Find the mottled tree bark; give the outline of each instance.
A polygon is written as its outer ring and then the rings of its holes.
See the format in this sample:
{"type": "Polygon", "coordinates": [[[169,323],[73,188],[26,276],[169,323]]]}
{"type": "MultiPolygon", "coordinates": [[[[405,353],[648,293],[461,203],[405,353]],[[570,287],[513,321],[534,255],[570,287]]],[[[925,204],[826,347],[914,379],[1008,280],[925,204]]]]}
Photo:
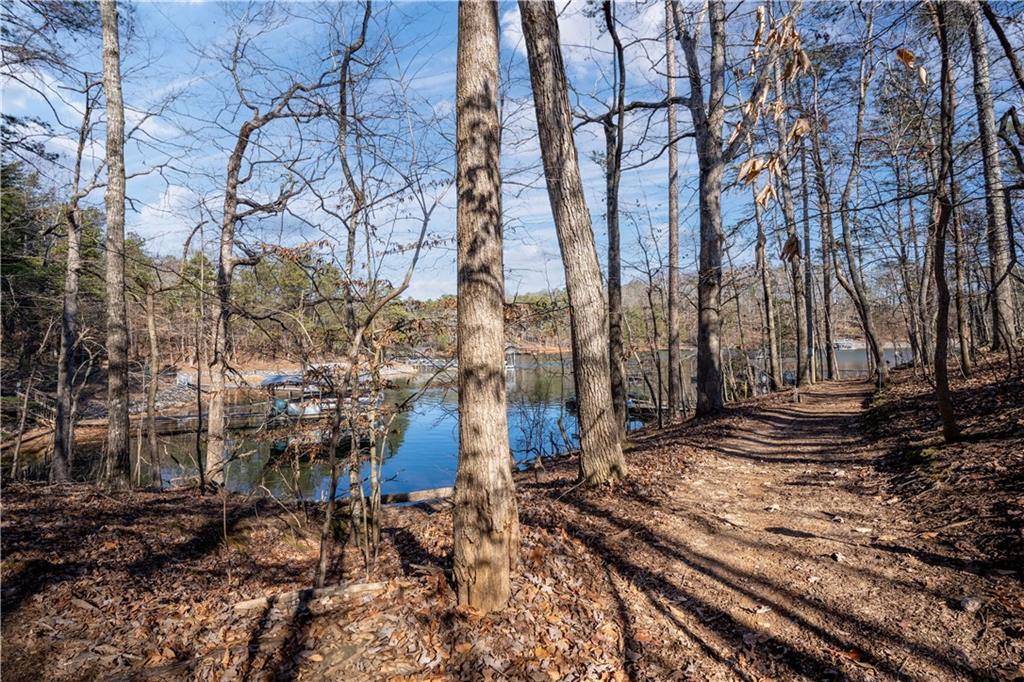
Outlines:
{"type": "Polygon", "coordinates": [[[514,486],[510,463],[504,361],[504,288],[500,161],[500,127],[497,102],[499,87],[499,27],[497,3],[486,0],[463,0],[459,6],[459,17],[456,107],[458,301],[457,306],[459,405],[459,457],[454,496],[453,570],[459,603],[485,612],[503,609],[510,597],[510,576],[518,550],[518,521],[514,486]]]}
{"type": "Polygon", "coordinates": [[[84,149],[87,143],[94,102],[88,82],[85,91],[85,105],[78,138],[72,182],[72,193],[65,215],[67,227],[67,249],[59,356],[53,456],[51,462],[50,477],[53,482],[67,481],[70,477],[74,447],[74,429],[72,409],[73,397],[73,383],[75,371],[78,339],[78,301],[82,229],[79,203],[81,196],[81,168],[84,149]]]}
{"type": "MultiPolygon", "coordinates": [[[[765,321],[765,332],[767,337],[768,347],[769,374],[772,384],[772,390],[780,390],[783,386],[781,359],[779,350],[778,335],[775,323],[775,314],[774,297],[772,292],[771,277],[768,267],[765,250],[766,239],[763,216],[760,208],[755,199],[754,207],[757,230],[757,240],[755,250],[756,266],[760,275],[765,321]]],[[[756,198],[756,189],[751,191],[756,198]]]]}
{"type": "Polygon", "coordinates": [[[611,0],[606,0],[602,4],[606,27],[613,40],[616,67],[614,121],[611,116],[605,119],[603,126],[606,140],[606,204],[608,248],[607,278],[608,284],[608,317],[610,381],[612,401],[620,436],[624,435],[627,416],[626,402],[627,392],[624,356],[621,259],[621,242],[619,212],[619,189],[620,185],[624,128],[625,84],[626,75],[623,46],[617,33],[611,0]]]}
{"type": "Polygon", "coordinates": [[[236,259],[234,252],[235,230],[237,221],[239,172],[251,136],[255,129],[250,121],[246,121],[241,127],[233,150],[227,164],[219,245],[219,257],[212,309],[214,324],[210,370],[211,375],[207,422],[207,441],[205,463],[206,482],[215,485],[222,485],[224,481],[225,453],[227,429],[225,406],[226,375],[229,368],[231,300],[231,288],[236,259]]]}
{"type": "Polygon", "coordinates": [[[872,35],[873,21],[869,13],[867,32],[867,41],[860,64],[858,82],[858,103],[856,115],[855,134],[850,170],[840,200],[839,208],[843,245],[849,277],[845,277],[837,267],[836,272],[837,278],[853,299],[865,335],[876,384],[880,387],[887,382],[888,374],[876,329],[871,305],[863,278],[863,265],[854,249],[852,231],[851,203],[860,168],[864,136],[864,122],[867,105],[869,83],[874,72],[872,35]]]}
{"type": "MultiPolygon", "coordinates": [[[[806,294],[803,273],[803,260],[796,223],[795,210],[789,167],[790,157],[787,141],[787,131],[788,127],[784,114],[776,116],[776,134],[778,146],[779,168],[777,178],[781,193],[781,204],[787,238],[787,242],[797,245],[788,263],[793,293],[796,368],[797,386],[805,386],[810,382],[809,367],[805,353],[807,327],[805,318],[806,312],[806,294]]],[[[779,97],[783,97],[783,86],[780,66],[776,64],[774,70],[775,87],[779,97]]]]}
{"type": "Polygon", "coordinates": [[[519,4],[528,59],[546,181],[565,271],[566,286],[572,310],[571,314],[574,378],[576,386],[581,439],[580,478],[590,485],[616,480],[625,474],[625,466],[611,397],[605,296],[589,213],[585,202],[573,132],[567,85],[560,47],[556,12],[553,3],[522,0],[519,4]]]}
{"type": "Polygon", "coordinates": [[[668,104],[666,115],[668,123],[668,260],[668,310],[667,314],[668,338],[668,398],[670,419],[678,419],[682,412],[683,385],[681,371],[681,294],[680,271],[678,183],[677,111],[673,99],[676,94],[676,55],[675,50],[676,30],[671,0],[666,0],[666,66],[667,82],[666,89],[668,104]]]}
{"type": "Polygon", "coordinates": [[[156,426],[156,401],[158,388],[160,368],[159,347],[155,317],[155,296],[151,288],[146,293],[146,313],[149,350],[148,362],[150,371],[150,375],[147,393],[147,435],[150,463],[153,470],[153,478],[157,486],[162,488],[162,477],[158,447],[158,442],[156,426]]]}
{"type": "Polygon", "coordinates": [[[130,485],[130,468],[128,394],[128,347],[127,310],[125,296],[125,258],[124,245],[125,205],[124,128],[124,111],[121,82],[117,0],[100,0],[103,50],[103,85],[106,98],[107,117],[106,148],[108,181],[105,195],[106,213],[106,277],[108,389],[108,430],[103,477],[109,485],[124,486],[130,485]]]}
{"type": "Polygon", "coordinates": [[[978,4],[974,1],[961,3],[968,18],[968,27],[974,71],[973,82],[982,152],[986,195],[987,239],[990,265],[991,303],[990,307],[993,327],[992,348],[1013,353],[1016,341],[1016,322],[1009,274],[1011,258],[1008,226],[993,100],[986,40],[978,4]]]}
{"type": "Polygon", "coordinates": [[[950,396],[947,370],[949,325],[948,320],[950,296],[945,273],[945,254],[946,234],[953,208],[951,191],[946,185],[952,181],[952,154],[955,97],[953,76],[948,43],[947,8],[943,2],[936,2],[931,6],[940,44],[942,57],[941,88],[941,115],[940,166],[933,200],[937,205],[937,210],[933,212],[933,268],[937,294],[936,334],[934,366],[934,376],[937,405],[942,420],[944,441],[949,442],[957,439],[959,434],[950,396]]]}

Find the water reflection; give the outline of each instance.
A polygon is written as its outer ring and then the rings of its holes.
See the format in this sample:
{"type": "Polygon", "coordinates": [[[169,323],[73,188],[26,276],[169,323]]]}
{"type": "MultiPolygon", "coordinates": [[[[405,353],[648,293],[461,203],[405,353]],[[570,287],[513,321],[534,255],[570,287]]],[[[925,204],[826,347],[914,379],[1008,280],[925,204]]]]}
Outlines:
{"type": "MultiPolygon", "coordinates": [[[[407,409],[396,414],[381,447],[383,495],[452,485],[457,467],[458,443],[457,393],[451,387],[421,387],[425,376],[403,381],[384,397],[392,404],[409,403],[407,409]]],[[[519,355],[519,367],[507,373],[509,404],[509,438],[514,460],[523,467],[541,456],[548,456],[577,447],[579,435],[575,416],[564,407],[574,393],[567,357],[519,355]]],[[[325,460],[283,448],[283,441],[255,431],[236,431],[229,443],[235,458],[227,468],[226,482],[229,489],[240,492],[270,493],[276,496],[320,500],[328,495],[329,469],[325,460]]],[[[195,474],[195,442],[194,435],[161,438],[165,466],[161,474],[165,485],[195,474]]],[[[844,377],[866,372],[866,353],[862,350],[841,350],[837,352],[844,377]]],[[[634,361],[628,370],[635,380],[630,390],[645,395],[650,393],[637,376],[643,373],[634,361]]],[[[692,356],[684,365],[684,381],[692,392],[692,356]]],[[[655,363],[651,362],[643,369],[652,385],[657,385],[657,378],[650,376],[655,363]]],[[[888,361],[898,361],[896,351],[888,350],[888,361]]],[[[630,428],[641,426],[640,422],[631,422],[630,428]]]]}
{"type": "MultiPolygon", "coordinates": [[[[406,385],[387,392],[385,400],[393,405],[408,402],[408,408],[396,414],[382,443],[382,494],[452,485],[457,467],[458,439],[457,392],[447,387],[421,387],[414,378],[406,385]]],[[[523,466],[541,456],[549,456],[578,446],[578,426],[575,418],[565,407],[566,399],[573,394],[571,377],[564,378],[558,367],[545,363],[508,372],[510,446],[516,462],[523,466]]],[[[327,497],[329,484],[329,469],[324,459],[296,453],[285,441],[255,431],[235,431],[229,444],[234,460],[227,467],[226,486],[236,492],[269,492],[274,495],[318,500],[327,497]]],[[[170,465],[164,467],[162,477],[166,485],[195,474],[195,443],[193,434],[161,439],[170,465]]]]}

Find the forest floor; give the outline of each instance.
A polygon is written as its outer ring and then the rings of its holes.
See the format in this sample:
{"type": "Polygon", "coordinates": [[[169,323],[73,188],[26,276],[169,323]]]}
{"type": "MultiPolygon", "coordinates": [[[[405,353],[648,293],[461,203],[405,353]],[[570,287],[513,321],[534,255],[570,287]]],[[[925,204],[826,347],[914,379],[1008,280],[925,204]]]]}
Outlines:
{"type": "MultiPolygon", "coordinates": [[[[248,605],[243,600],[286,593],[309,584],[316,558],[316,525],[270,501],[195,496],[189,492],[106,493],[82,486],[17,485],[5,487],[3,503],[3,669],[5,679],[494,679],[897,680],[1019,679],[1024,673],[1024,484],[1024,384],[997,363],[955,382],[955,401],[967,435],[963,443],[941,447],[928,383],[905,371],[878,397],[862,382],[824,383],[803,391],[748,401],[711,420],[694,421],[640,436],[628,452],[629,480],[613,488],[585,490],[575,486],[575,460],[566,459],[517,477],[522,544],[511,604],[503,613],[483,616],[456,609],[448,575],[452,513],[446,502],[386,509],[380,558],[369,589],[324,595],[306,592],[248,605]]],[[[331,583],[362,580],[361,564],[351,549],[338,557],[331,583]]]]}

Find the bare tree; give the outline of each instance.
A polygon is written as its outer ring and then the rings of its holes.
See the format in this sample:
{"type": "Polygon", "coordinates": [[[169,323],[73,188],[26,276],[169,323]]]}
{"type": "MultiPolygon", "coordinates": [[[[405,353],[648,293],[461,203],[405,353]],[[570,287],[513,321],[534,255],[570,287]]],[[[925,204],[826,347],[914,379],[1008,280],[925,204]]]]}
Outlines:
{"type": "Polygon", "coordinates": [[[755,263],[760,277],[765,335],[767,339],[767,357],[772,390],[780,390],[783,386],[782,367],[778,337],[778,332],[775,321],[776,317],[775,306],[772,283],[772,275],[766,257],[766,235],[762,208],[756,199],[757,189],[752,186],[752,192],[754,199],[754,214],[757,231],[755,251],[755,263]]]}
{"type": "Polygon", "coordinates": [[[301,189],[294,166],[296,159],[274,158],[291,178],[282,184],[276,196],[265,202],[242,193],[241,189],[256,177],[256,169],[261,162],[248,159],[251,144],[263,149],[256,140],[262,130],[275,121],[287,119],[298,125],[323,114],[322,107],[310,101],[309,94],[332,85],[329,70],[306,84],[293,79],[290,84],[261,102],[254,99],[254,94],[242,81],[241,71],[244,66],[251,66],[247,52],[252,38],[247,32],[249,23],[266,19],[259,13],[252,17],[248,13],[242,18],[226,61],[239,103],[249,114],[235,133],[235,143],[226,164],[224,179],[217,278],[211,313],[215,320],[210,362],[211,378],[205,468],[207,482],[223,484],[227,429],[225,394],[231,363],[230,321],[233,311],[231,296],[232,281],[236,267],[256,264],[261,257],[258,252],[246,247],[236,239],[236,227],[244,219],[283,213],[301,189]],[[240,248],[244,255],[236,253],[240,248]]]}
{"type": "Polygon", "coordinates": [[[510,595],[510,573],[516,561],[519,534],[515,494],[510,465],[504,361],[504,274],[503,269],[500,159],[500,130],[497,101],[499,89],[499,28],[497,3],[490,0],[469,0],[460,3],[456,106],[458,293],[459,458],[454,500],[453,571],[459,603],[485,612],[503,609],[510,595]]]}
{"type": "Polygon", "coordinates": [[[940,165],[933,200],[938,206],[933,213],[933,266],[937,295],[936,333],[934,364],[934,373],[936,397],[943,427],[943,435],[946,443],[958,439],[959,433],[950,396],[947,366],[948,360],[949,315],[950,297],[945,271],[945,257],[946,235],[953,210],[951,190],[953,161],[953,138],[955,91],[949,45],[947,17],[948,6],[941,2],[932,2],[930,7],[941,51],[941,118],[940,165]]]}
{"type": "Polygon", "coordinates": [[[992,339],[992,350],[1005,350],[1014,356],[1016,343],[1016,321],[1009,275],[1012,259],[1003,184],[988,58],[987,46],[978,3],[971,1],[959,3],[966,13],[974,72],[973,80],[983,161],[987,220],[987,240],[989,255],[991,291],[992,339]]]}
{"type": "Polygon", "coordinates": [[[96,177],[93,182],[82,184],[82,164],[93,123],[93,114],[97,101],[100,83],[92,80],[86,73],[85,78],[83,88],[84,104],[81,124],[79,128],[72,177],[71,193],[65,211],[65,220],[67,227],[67,253],[62,308],[62,319],[58,367],[54,441],[54,448],[50,474],[51,480],[58,482],[69,481],[74,449],[74,427],[72,413],[73,389],[79,328],[79,278],[81,267],[82,217],[80,202],[96,186],[96,177]]]}
{"type": "Polygon", "coordinates": [[[670,418],[674,420],[680,416],[683,397],[683,389],[681,369],[681,288],[680,278],[678,168],[677,115],[674,99],[676,94],[676,31],[671,0],[666,0],[665,6],[666,94],[668,105],[666,114],[668,123],[668,260],[668,309],[667,313],[668,341],[668,403],[670,418]]]}
{"type": "Polygon", "coordinates": [[[858,95],[854,139],[849,171],[840,199],[839,210],[842,235],[842,249],[845,255],[846,271],[836,266],[835,271],[837,279],[853,300],[867,341],[876,382],[879,386],[886,384],[888,374],[863,274],[864,268],[853,243],[853,193],[860,173],[865,134],[864,129],[869,87],[876,67],[873,38],[874,8],[869,8],[865,17],[866,36],[859,68],[857,85],[858,95]]]}
{"type": "MultiPolygon", "coordinates": [[[[795,342],[796,374],[798,387],[810,383],[810,362],[805,351],[808,346],[806,321],[808,292],[804,279],[805,259],[801,254],[800,239],[797,232],[795,207],[789,169],[790,159],[787,137],[789,126],[786,119],[784,106],[775,109],[776,132],[778,143],[778,172],[776,176],[781,192],[781,205],[787,239],[784,249],[784,257],[788,257],[793,297],[795,342]]],[[[785,93],[780,65],[776,62],[773,69],[776,93],[780,101],[785,101],[785,93]]]]}
{"type": "Polygon", "coordinates": [[[623,339],[622,309],[621,236],[619,213],[619,192],[621,181],[625,111],[626,70],[624,48],[616,27],[615,8],[613,0],[605,0],[602,5],[606,28],[613,41],[614,65],[615,69],[614,82],[614,121],[611,115],[603,120],[606,145],[606,205],[608,244],[607,278],[608,284],[608,326],[609,342],[608,349],[611,380],[611,394],[615,417],[620,433],[624,431],[627,417],[627,394],[623,339]]]}
{"type": "Polygon", "coordinates": [[[774,39],[766,40],[763,10],[759,10],[758,29],[751,56],[755,71],[749,99],[742,105],[742,116],[728,140],[723,139],[723,129],[729,104],[726,98],[726,8],[723,0],[711,0],[706,4],[710,39],[710,62],[704,65],[698,57],[697,38],[699,27],[686,24],[680,2],[673,0],[672,5],[678,36],[686,62],[690,88],[688,103],[696,135],[696,148],[699,167],[700,226],[698,280],[697,387],[697,414],[703,415],[717,412],[724,406],[724,391],[721,361],[721,317],[722,249],[723,236],[721,208],[722,180],[726,167],[738,154],[745,142],[745,132],[758,118],[770,84],[771,69],[781,50],[792,51],[790,77],[807,68],[808,62],[800,47],[794,19],[799,3],[795,5],[791,14],[784,17],[773,31],[774,39]],[[707,74],[707,99],[705,103],[705,74],[707,74]]]}
{"type": "Polygon", "coordinates": [[[121,73],[117,0],[100,0],[103,43],[103,83],[107,109],[106,148],[107,152],[106,225],[107,359],[108,365],[108,429],[104,478],[110,484],[127,486],[130,480],[128,350],[127,309],[125,295],[125,263],[124,240],[125,209],[124,120],[124,105],[121,90],[121,73]]]}
{"type": "Polygon", "coordinates": [[[614,481],[624,476],[626,467],[619,439],[620,426],[615,423],[615,409],[611,398],[606,301],[591,223],[583,192],[568,100],[568,89],[560,47],[556,11],[553,3],[522,0],[519,4],[528,59],[547,188],[558,235],[571,307],[571,332],[581,440],[580,476],[589,486],[614,481]]]}

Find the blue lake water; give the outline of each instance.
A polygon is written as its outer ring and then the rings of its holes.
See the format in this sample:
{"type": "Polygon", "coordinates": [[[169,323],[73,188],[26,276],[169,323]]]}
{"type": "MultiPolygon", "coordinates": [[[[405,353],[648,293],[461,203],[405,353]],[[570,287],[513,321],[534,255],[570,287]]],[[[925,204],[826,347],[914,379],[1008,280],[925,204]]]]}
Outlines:
{"type": "MultiPolygon", "coordinates": [[[[385,399],[393,404],[400,404],[413,397],[406,408],[395,415],[382,447],[381,489],[384,494],[447,486],[454,482],[457,465],[458,441],[457,393],[451,388],[424,388],[413,382],[386,392],[385,399]]],[[[563,378],[561,370],[547,365],[511,370],[507,373],[509,408],[508,416],[510,445],[515,462],[524,465],[539,456],[549,456],[578,446],[578,428],[575,416],[565,408],[565,401],[573,395],[571,376],[563,378]]],[[[257,431],[237,431],[232,434],[230,446],[234,458],[227,471],[227,488],[240,492],[265,492],[263,488],[277,496],[322,500],[329,494],[329,468],[324,457],[282,455],[283,439],[275,439],[257,431]]],[[[167,485],[194,472],[194,435],[163,437],[161,441],[165,454],[162,477],[167,485]]],[[[343,473],[339,494],[346,494],[347,479],[343,473]]],[[[640,426],[640,422],[631,422],[631,429],[640,426]]]]}
{"type": "MultiPolygon", "coordinates": [[[[382,448],[382,493],[387,494],[447,486],[454,484],[458,452],[457,394],[453,388],[422,386],[422,378],[402,381],[384,397],[392,404],[409,403],[408,407],[395,416],[382,448]]],[[[515,461],[522,466],[541,456],[548,456],[578,446],[578,426],[574,415],[565,408],[565,401],[574,395],[571,375],[561,360],[520,358],[521,366],[507,372],[510,444],[515,461]]],[[[282,454],[282,438],[255,431],[234,431],[230,445],[234,458],[227,471],[227,486],[237,492],[271,493],[276,496],[320,500],[329,495],[329,469],[324,455],[316,457],[282,454]]],[[[168,485],[195,472],[195,443],[193,434],[160,438],[163,457],[162,479],[168,485]]],[[[837,356],[845,379],[867,367],[865,350],[839,350],[837,356]]],[[[630,391],[649,395],[633,366],[630,391]]],[[[343,472],[338,494],[347,494],[347,476],[343,472]]],[[[899,359],[891,349],[886,354],[890,363],[899,359]]],[[[630,428],[641,426],[640,422],[631,422],[630,428]]]]}

